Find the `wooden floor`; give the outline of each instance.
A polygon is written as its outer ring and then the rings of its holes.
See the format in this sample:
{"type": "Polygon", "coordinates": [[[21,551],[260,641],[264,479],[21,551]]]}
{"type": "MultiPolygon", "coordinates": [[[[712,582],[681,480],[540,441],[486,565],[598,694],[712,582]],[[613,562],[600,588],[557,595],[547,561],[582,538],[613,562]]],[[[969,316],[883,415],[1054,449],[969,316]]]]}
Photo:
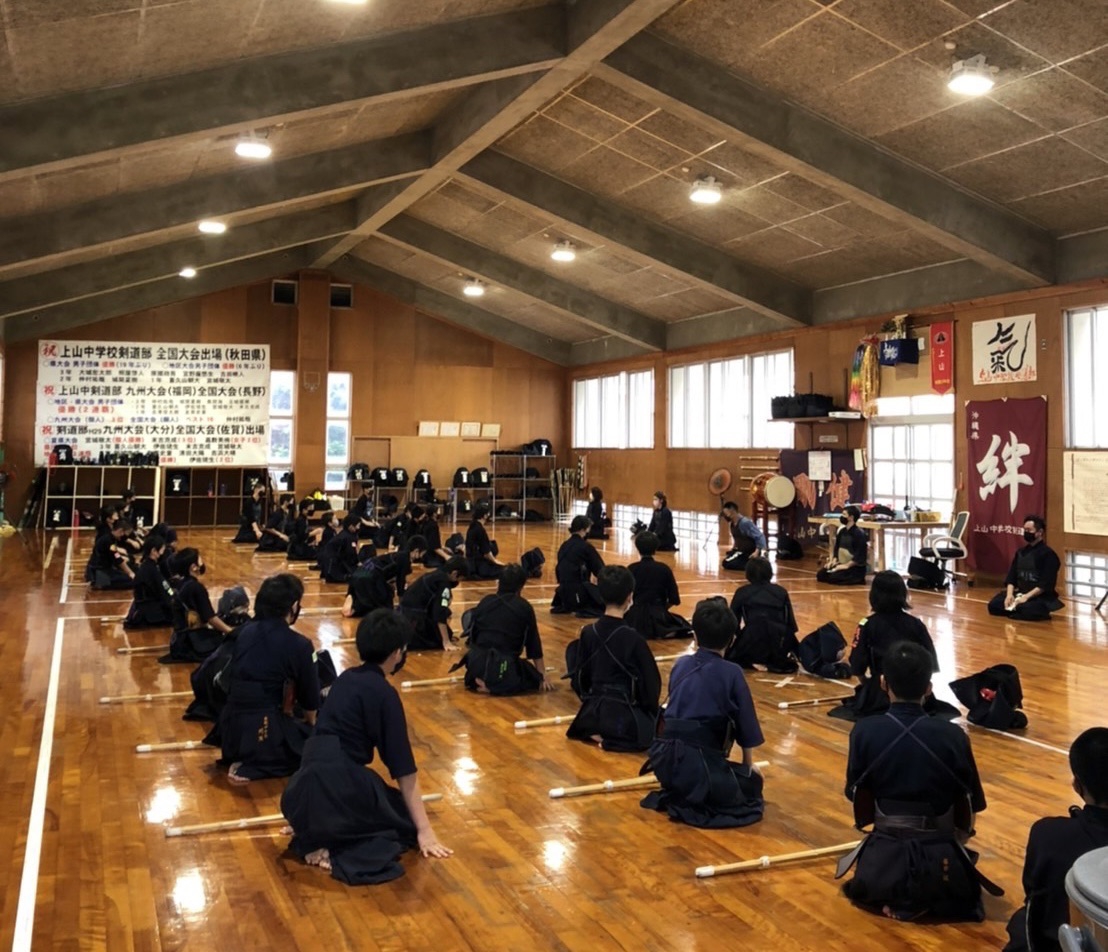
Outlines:
{"type": "MultiPolygon", "coordinates": [[[[433,861],[406,854],[404,877],[386,885],[351,889],[289,857],[277,828],[167,840],[164,826],[275,813],[284,780],[231,788],[207,751],[137,755],[136,743],[200,739],[205,725],[182,722],[177,699],[102,706],[100,696],[188,689],[189,666],[159,666],[154,654],[122,655],[121,646],[165,643],[165,631],[125,635],[118,624],[127,598],[88,590],[81,580],[92,537],[83,532],[28,533],[0,540],[0,663],[9,685],[0,735],[0,856],[4,948],[12,942],[54,650],[60,642],[57,703],[39,872],[23,888],[35,890],[33,940],[35,949],[182,950],[246,949],[631,950],[699,949],[944,950],[999,948],[1005,921],[1022,897],[1019,878],[1028,825],[1040,815],[1061,813],[1072,800],[1065,751],[1077,732],[1104,721],[1104,664],[1108,627],[1088,604],[1071,602],[1049,625],[1009,624],[986,616],[987,591],[962,587],[950,595],[914,593],[915,610],[932,631],[943,667],[936,693],[952,701],[946,681],[1002,660],[1018,664],[1026,693],[1027,741],[970,728],[990,807],[977,821],[982,868],[1009,891],[1005,899],[986,899],[987,922],[969,926],[923,926],[891,923],[857,911],[840,895],[832,859],[709,880],[694,879],[694,867],[848,841],[855,837],[842,789],[848,724],[826,717],[826,707],[779,711],[777,702],[839,692],[825,684],[776,686],[776,678],[755,674],[749,678],[765,735],[767,812],[762,823],[743,830],[699,831],[638,807],[641,792],[621,792],[576,800],[550,800],[549,787],[635,775],[643,757],[602,752],[564,738],[564,726],[515,731],[514,720],[574,712],[576,704],[564,681],[555,693],[512,699],[478,698],[457,687],[414,689],[403,694],[424,790],[445,795],[429,808],[439,837],[456,851],[453,859],[433,861]]],[[[814,561],[781,564],[779,578],[791,591],[802,633],[831,618],[849,635],[866,608],[866,589],[836,590],[814,584],[814,561]]],[[[254,592],[262,578],[286,567],[283,561],[229,545],[229,532],[182,531],[182,543],[202,548],[213,593],[240,582],[254,592]]],[[[674,561],[687,615],[699,597],[733,591],[737,580],[717,577],[718,553],[685,541],[674,561]]],[[[300,630],[322,646],[353,633],[354,622],[339,618],[340,588],[309,580],[300,630]]],[[[524,590],[538,610],[547,658],[562,669],[565,647],[581,622],[547,613],[553,588],[549,561],[547,577],[524,590]]],[[[539,544],[551,558],[564,528],[500,526],[495,531],[506,556],[539,544]]],[[[410,656],[405,678],[441,677],[453,659],[436,652],[410,656]]],[[[632,561],[627,539],[598,543],[607,562],[632,561]]],[[[475,602],[491,585],[464,582],[454,597],[462,607],[475,602]]],[[[340,668],[356,662],[351,648],[332,649],[340,668]]],[[[657,644],[658,654],[679,650],[680,643],[657,644]]]]}

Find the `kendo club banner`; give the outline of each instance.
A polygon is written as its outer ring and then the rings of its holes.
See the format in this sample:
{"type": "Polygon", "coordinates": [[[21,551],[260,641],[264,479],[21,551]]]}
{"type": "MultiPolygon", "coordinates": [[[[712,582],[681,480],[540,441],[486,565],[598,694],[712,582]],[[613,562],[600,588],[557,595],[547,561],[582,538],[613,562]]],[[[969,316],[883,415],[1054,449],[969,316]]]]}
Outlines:
{"type": "Polygon", "coordinates": [[[1030,513],[1045,516],[1047,444],[1047,411],[1045,397],[967,402],[969,490],[968,494],[969,524],[968,547],[973,565],[980,571],[1002,575],[1006,573],[1016,552],[1024,543],[1022,536],[1024,517],[1030,513]]]}
{"type": "Polygon", "coordinates": [[[265,465],[268,456],[269,372],[269,345],[211,345],[40,340],[36,409],[36,463],[43,466],[57,445],[69,445],[74,461],[100,462],[101,454],[158,453],[160,465],[265,465]]]}

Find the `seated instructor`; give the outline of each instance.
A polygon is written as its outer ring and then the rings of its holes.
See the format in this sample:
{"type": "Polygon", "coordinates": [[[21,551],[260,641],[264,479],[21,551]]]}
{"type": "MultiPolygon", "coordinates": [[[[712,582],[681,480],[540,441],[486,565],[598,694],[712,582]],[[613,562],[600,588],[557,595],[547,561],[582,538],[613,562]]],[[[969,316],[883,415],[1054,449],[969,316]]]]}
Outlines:
{"type": "Polygon", "coordinates": [[[743,571],[749,559],[768,556],[768,547],[764,534],[755,522],[741,513],[736,503],[729,501],[723,505],[721,517],[728,522],[732,538],[732,547],[722,562],[722,569],[732,571],[743,571]]]}
{"type": "Polygon", "coordinates": [[[868,555],[868,543],[865,531],[856,525],[861,512],[857,506],[847,505],[839,519],[842,526],[838,529],[826,567],[819,570],[816,577],[817,581],[840,585],[865,584],[868,555]]]}
{"type": "Polygon", "coordinates": [[[1025,517],[1023,525],[1023,538],[1026,544],[1018,550],[1014,557],[1005,580],[1005,590],[995,595],[988,604],[989,614],[996,616],[1005,616],[1028,621],[1040,621],[1049,620],[1052,612],[1063,607],[1055,587],[1060,564],[1058,556],[1044,541],[1045,521],[1039,515],[1031,514],[1025,517]]]}

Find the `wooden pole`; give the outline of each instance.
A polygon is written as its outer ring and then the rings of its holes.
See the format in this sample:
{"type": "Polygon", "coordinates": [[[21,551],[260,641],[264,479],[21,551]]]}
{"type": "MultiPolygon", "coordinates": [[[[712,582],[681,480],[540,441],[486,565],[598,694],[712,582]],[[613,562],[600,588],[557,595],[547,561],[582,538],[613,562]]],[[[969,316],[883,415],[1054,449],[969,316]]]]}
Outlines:
{"type": "Polygon", "coordinates": [[[99,699],[101,704],[106,704],[173,699],[192,698],[195,692],[191,691],[169,692],[112,696],[104,696],[99,699]]]}
{"type": "MultiPolygon", "coordinates": [[[[277,813],[233,820],[189,825],[177,827],[166,827],[165,832],[166,838],[200,834],[210,832],[230,831],[287,822],[283,814],[277,813]]],[[[421,799],[425,802],[434,802],[442,799],[442,794],[437,793],[423,795],[421,799]]]]}
{"type": "Polygon", "coordinates": [[[169,643],[164,645],[142,646],[130,646],[117,648],[117,654],[124,655],[154,653],[158,653],[168,651],[170,647],[169,643]]]}
{"type": "Polygon", "coordinates": [[[723,874],[754,869],[764,869],[781,863],[790,861],[845,853],[859,845],[859,839],[837,845],[771,856],[763,856],[757,859],[719,865],[713,865],[697,867],[695,872],[696,878],[708,878],[723,874]]]}
{"type": "Polygon", "coordinates": [[[447,677],[430,679],[407,681],[401,682],[401,688],[406,689],[414,687],[444,685],[463,682],[463,678],[459,676],[451,676],[447,677]]]}
{"type": "Polygon", "coordinates": [[[576,715],[570,714],[537,719],[525,720],[521,720],[514,722],[515,729],[524,729],[534,727],[554,725],[558,725],[572,721],[576,715]]]}
{"type": "Polygon", "coordinates": [[[777,705],[779,709],[785,709],[798,706],[818,705],[842,701],[852,699],[854,694],[801,700],[781,702],[777,705]]]}
{"type": "MultiPolygon", "coordinates": [[[[552,788],[549,792],[549,798],[561,798],[612,792],[616,790],[636,788],[655,785],[659,782],[653,772],[636,777],[618,780],[608,780],[598,783],[569,787],[562,787],[552,788]]],[[[759,769],[769,767],[769,761],[759,761],[754,763],[759,769]]]]}
{"type": "Polygon", "coordinates": [[[215,752],[218,748],[205,744],[201,741],[184,741],[182,742],[172,742],[145,744],[140,744],[135,747],[135,753],[148,753],[168,751],[183,751],[204,749],[215,752]]]}
{"type": "Polygon", "coordinates": [[[654,660],[657,662],[664,662],[677,660],[681,658],[691,656],[689,652],[676,653],[678,654],[654,656],[654,660]]]}

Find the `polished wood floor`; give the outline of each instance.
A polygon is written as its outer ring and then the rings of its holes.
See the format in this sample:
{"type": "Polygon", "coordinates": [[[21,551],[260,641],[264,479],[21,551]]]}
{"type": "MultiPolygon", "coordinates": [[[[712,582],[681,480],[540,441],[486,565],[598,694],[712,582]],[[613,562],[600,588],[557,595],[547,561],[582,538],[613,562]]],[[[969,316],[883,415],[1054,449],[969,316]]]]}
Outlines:
{"type": "MultiPolygon", "coordinates": [[[[882,921],[851,908],[832,878],[833,858],[702,881],[693,878],[694,867],[848,841],[854,836],[842,788],[848,725],[826,716],[826,708],[777,709],[777,702],[839,692],[827,684],[776,686],[777,679],[756,674],[749,677],[765,734],[767,812],[763,823],[743,830],[700,832],[638,807],[641,792],[628,791],[574,800],[549,800],[549,787],[635,775],[642,757],[605,753],[565,739],[563,726],[515,731],[515,719],[572,713],[575,699],[564,683],[555,693],[512,699],[477,698],[458,687],[414,689],[403,694],[424,789],[445,795],[429,808],[439,837],[457,851],[450,860],[404,856],[405,877],[386,885],[350,889],[289,857],[277,828],[166,839],[164,826],[276,813],[283,780],[231,788],[207,751],[137,755],[136,743],[200,739],[205,726],[183,722],[176,699],[102,706],[100,696],[187,690],[189,667],[159,665],[154,654],[119,654],[118,648],[166,642],[166,631],[124,635],[117,620],[127,608],[126,596],[88,591],[81,579],[91,533],[27,533],[0,540],[0,665],[9,686],[0,734],[1,843],[10,861],[0,865],[4,946],[11,944],[56,634],[62,632],[58,698],[33,929],[35,949],[180,950],[246,949],[633,950],[700,949],[940,950],[1000,948],[1005,922],[1021,896],[1020,871],[1028,825],[1040,815],[1061,813],[1072,800],[1065,750],[1078,731],[1105,722],[1103,688],[1108,626],[1089,604],[1071,602],[1049,625],[1006,624],[985,614],[988,591],[963,587],[950,595],[914,594],[915,609],[935,637],[943,668],[937,693],[952,701],[945,681],[1001,660],[1015,662],[1021,670],[1030,725],[1023,740],[970,728],[990,805],[978,822],[982,868],[1009,891],[1005,899],[986,899],[987,922],[960,926],[918,926],[882,921]]],[[[781,565],[778,577],[791,591],[803,633],[832,618],[847,634],[865,610],[866,589],[834,590],[814,584],[814,561],[781,565]]],[[[286,563],[229,545],[227,531],[184,530],[181,543],[200,546],[209,567],[206,582],[214,594],[237,582],[251,589],[286,563]]],[[[718,553],[687,542],[673,559],[688,614],[699,596],[733,591],[737,580],[718,577],[718,553]]],[[[354,630],[338,615],[342,590],[310,580],[300,629],[323,647],[354,630]]],[[[553,586],[548,575],[525,590],[538,609],[547,657],[559,666],[580,621],[547,613],[553,586]]],[[[496,528],[506,556],[539,544],[551,557],[565,530],[549,525],[496,528]]],[[[410,656],[405,678],[442,677],[453,658],[430,653],[410,656]]],[[[632,561],[626,538],[597,544],[609,562],[632,561]]],[[[492,586],[465,582],[455,596],[464,608],[492,586]]],[[[340,667],[355,662],[352,648],[333,649],[340,667]]]]}

